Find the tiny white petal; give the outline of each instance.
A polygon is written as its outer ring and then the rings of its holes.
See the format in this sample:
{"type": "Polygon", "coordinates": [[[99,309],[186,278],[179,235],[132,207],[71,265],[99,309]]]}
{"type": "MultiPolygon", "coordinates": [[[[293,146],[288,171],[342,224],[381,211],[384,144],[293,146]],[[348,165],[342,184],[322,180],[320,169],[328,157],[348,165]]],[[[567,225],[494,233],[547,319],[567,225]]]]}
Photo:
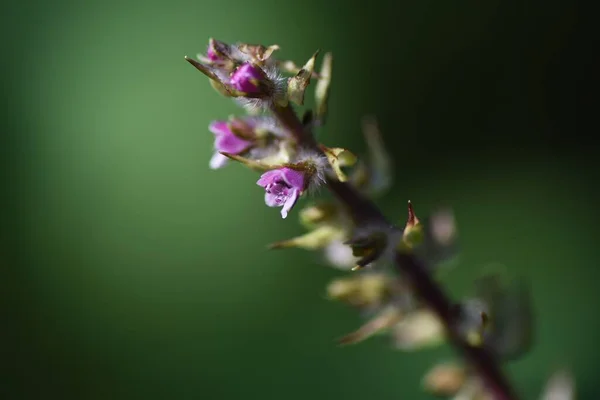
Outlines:
{"type": "Polygon", "coordinates": [[[226,165],[228,161],[227,157],[217,152],[215,152],[212,157],[210,161],[209,165],[211,169],[218,169],[226,165]]]}
{"type": "Polygon", "coordinates": [[[277,196],[274,195],[269,193],[265,193],[265,204],[269,207],[277,207],[281,206],[281,204],[278,200],[277,196]]]}
{"type": "Polygon", "coordinates": [[[290,195],[285,202],[281,211],[281,215],[284,220],[287,216],[289,211],[295,204],[299,197],[299,191],[297,190],[292,190],[290,194],[290,195]]]}

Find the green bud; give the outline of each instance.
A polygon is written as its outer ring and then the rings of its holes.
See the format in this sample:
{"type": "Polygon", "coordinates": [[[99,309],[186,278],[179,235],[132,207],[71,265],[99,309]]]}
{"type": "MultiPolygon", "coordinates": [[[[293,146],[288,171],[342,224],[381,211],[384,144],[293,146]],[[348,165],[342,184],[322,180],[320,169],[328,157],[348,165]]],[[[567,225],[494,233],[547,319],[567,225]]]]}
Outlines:
{"type": "Polygon", "coordinates": [[[403,248],[409,250],[413,248],[421,243],[423,239],[423,228],[415,214],[411,201],[409,199],[408,204],[408,218],[403,233],[403,248]]]}

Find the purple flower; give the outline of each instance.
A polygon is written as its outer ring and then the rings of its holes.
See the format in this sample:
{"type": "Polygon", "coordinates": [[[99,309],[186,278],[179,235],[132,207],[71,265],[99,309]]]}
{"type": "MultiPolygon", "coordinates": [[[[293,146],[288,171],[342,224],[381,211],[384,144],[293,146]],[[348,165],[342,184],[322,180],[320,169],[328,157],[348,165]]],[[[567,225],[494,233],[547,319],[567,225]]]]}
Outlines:
{"type": "Polygon", "coordinates": [[[265,202],[268,207],[283,207],[281,211],[282,218],[286,218],[288,213],[295,204],[305,187],[305,176],[303,172],[290,168],[285,167],[268,171],[262,175],[257,184],[265,188],[265,202]]]}
{"type": "Polygon", "coordinates": [[[251,141],[243,139],[238,136],[232,131],[228,122],[224,121],[214,121],[209,126],[210,131],[215,134],[215,138],[214,147],[216,151],[210,161],[210,167],[213,169],[217,169],[223,167],[229,158],[219,153],[224,152],[234,154],[239,154],[245,151],[253,144],[251,141]]]}
{"type": "Polygon", "coordinates": [[[261,84],[266,80],[266,76],[260,67],[256,66],[248,62],[243,64],[231,75],[229,84],[236,90],[247,93],[257,93],[261,92],[261,84]]]}

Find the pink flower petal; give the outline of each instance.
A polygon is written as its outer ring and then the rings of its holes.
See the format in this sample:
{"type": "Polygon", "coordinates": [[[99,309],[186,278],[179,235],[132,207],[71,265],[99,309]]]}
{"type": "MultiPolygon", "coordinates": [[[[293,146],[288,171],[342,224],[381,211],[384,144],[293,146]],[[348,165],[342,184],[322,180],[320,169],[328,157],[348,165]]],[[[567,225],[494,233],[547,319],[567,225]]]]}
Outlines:
{"type": "Polygon", "coordinates": [[[230,130],[227,122],[225,121],[214,121],[209,124],[209,131],[216,135],[223,135],[229,132],[230,132],[230,130]]]}
{"type": "Polygon", "coordinates": [[[293,207],[296,203],[299,197],[299,191],[297,190],[292,190],[283,207],[281,211],[281,215],[284,220],[287,217],[288,213],[293,207]]]}
{"type": "Polygon", "coordinates": [[[271,170],[264,173],[257,182],[257,185],[264,187],[266,187],[268,184],[273,183],[278,179],[280,179],[282,174],[280,170],[274,169],[276,170],[271,170]]]}
{"type": "Polygon", "coordinates": [[[285,183],[289,186],[296,189],[301,190],[304,188],[304,173],[290,168],[282,168],[282,177],[285,183]]]}
{"type": "Polygon", "coordinates": [[[213,169],[218,169],[224,167],[227,163],[229,159],[225,156],[217,152],[215,153],[214,153],[209,163],[210,168],[213,169]]]}

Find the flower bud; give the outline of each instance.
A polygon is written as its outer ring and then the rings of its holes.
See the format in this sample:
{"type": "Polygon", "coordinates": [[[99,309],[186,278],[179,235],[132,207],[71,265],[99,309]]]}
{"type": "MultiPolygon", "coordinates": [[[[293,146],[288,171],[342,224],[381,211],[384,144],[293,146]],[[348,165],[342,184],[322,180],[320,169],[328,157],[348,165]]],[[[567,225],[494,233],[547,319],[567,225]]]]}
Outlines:
{"type": "Polygon", "coordinates": [[[214,121],[209,125],[209,129],[215,136],[215,140],[214,144],[215,152],[210,162],[210,167],[213,169],[217,169],[226,165],[228,158],[221,153],[239,154],[244,152],[252,146],[252,141],[235,134],[231,127],[231,125],[225,121],[214,121]]]}
{"type": "Polygon", "coordinates": [[[238,104],[244,107],[248,113],[257,115],[263,110],[269,108],[273,105],[285,106],[288,102],[287,92],[289,79],[281,75],[277,61],[270,55],[279,48],[276,44],[269,47],[239,43],[234,46],[211,38],[205,54],[198,54],[196,60],[186,56],[185,59],[197,69],[209,78],[212,86],[217,92],[226,97],[234,98],[238,104]]]}
{"type": "Polygon", "coordinates": [[[235,90],[246,93],[256,95],[260,94],[269,95],[271,84],[265,73],[260,67],[249,62],[247,62],[238,67],[231,76],[229,83],[235,90]]]}
{"type": "Polygon", "coordinates": [[[210,165],[213,169],[222,167],[226,162],[228,158],[242,163],[253,169],[264,171],[289,162],[295,153],[295,148],[291,147],[289,141],[285,141],[286,135],[272,118],[265,116],[259,117],[232,117],[227,121],[213,121],[209,126],[209,130],[215,134],[215,153],[210,165]]]}

